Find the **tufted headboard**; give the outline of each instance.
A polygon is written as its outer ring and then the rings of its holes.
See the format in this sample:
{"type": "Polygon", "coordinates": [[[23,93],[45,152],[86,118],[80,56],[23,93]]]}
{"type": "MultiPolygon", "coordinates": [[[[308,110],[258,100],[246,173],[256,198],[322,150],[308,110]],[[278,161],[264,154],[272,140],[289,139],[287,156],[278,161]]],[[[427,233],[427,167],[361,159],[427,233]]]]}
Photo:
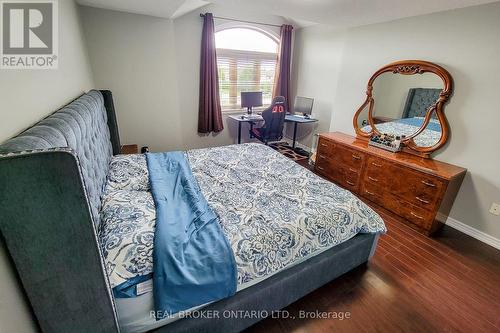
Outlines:
{"type": "MultiPolygon", "coordinates": [[[[83,95],[69,104],[0,146],[0,154],[54,148],[69,148],[74,151],[79,161],[93,219],[97,226],[100,221],[99,214],[101,202],[100,198],[105,184],[109,164],[113,153],[119,153],[112,146],[109,124],[116,128],[116,120],[113,113],[109,122],[103,95],[100,91],[93,90],[83,95]]],[[[116,130],[115,145],[119,146],[119,139],[116,130]]]]}
{"type": "Polygon", "coordinates": [[[92,90],[0,146],[0,228],[2,237],[13,261],[40,328],[45,332],[119,332],[114,304],[108,279],[105,271],[96,233],[99,222],[100,199],[106,179],[110,160],[113,154],[119,153],[120,143],[111,91],[92,90]]]}
{"type": "MultiPolygon", "coordinates": [[[[403,111],[402,118],[425,117],[428,108],[437,101],[442,90],[433,88],[411,88],[409,90],[403,111]]],[[[432,116],[435,117],[435,114],[432,116]]]]}

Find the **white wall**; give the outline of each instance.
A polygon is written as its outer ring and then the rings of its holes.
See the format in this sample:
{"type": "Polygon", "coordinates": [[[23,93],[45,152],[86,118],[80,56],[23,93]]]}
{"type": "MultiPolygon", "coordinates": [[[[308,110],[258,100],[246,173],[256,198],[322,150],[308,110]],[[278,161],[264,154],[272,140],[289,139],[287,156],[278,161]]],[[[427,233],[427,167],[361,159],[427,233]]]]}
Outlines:
{"type": "Polygon", "coordinates": [[[100,89],[109,89],[113,92],[122,143],[138,143],[142,145],[149,145],[154,149],[171,149],[180,146],[182,138],[178,105],[174,51],[173,21],[153,17],[85,7],[79,7],[87,42],[89,55],[96,85],[100,89]]]}
{"type": "Polygon", "coordinates": [[[329,60],[324,58],[322,64],[314,52],[306,51],[298,61],[306,68],[296,80],[312,81],[305,87],[301,87],[299,91],[314,90],[321,85],[332,86],[338,82],[336,92],[322,92],[321,97],[333,104],[330,131],[341,131],[353,134],[352,119],[354,112],[364,102],[366,85],[369,78],[378,68],[393,61],[405,59],[423,59],[442,65],[452,74],[455,82],[455,93],[445,111],[451,127],[452,134],[448,144],[436,154],[434,158],[468,168],[469,172],[465,179],[451,213],[452,217],[492,236],[500,239],[500,218],[488,213],[491,201],[500,202],[500,157],[498,153],[498,125],[500,121],[500,108],[497,101],[500,66],[498,59],[500,51],[500,3],[490,4],[350,29],[345,32],[333,32],[323,28],[306,28],[296,36],[296,43],[313,44],[329,43],[333,47],[333,41],[344,38],[345,42],[342,53],[340,71],[329,71],[330,75],[313,84],[314,73],[305,79],[308,67],[328,66],[329,60]]]}
{"type": "MultiPolygon", "coordinates": [[[[173,20],[87,7],[81,7],[81,14],[96,86],[113,91],[122,142],[149,146],[154,151],[184,149],[231,144],[235,142],[237,135],[237,128],[234,122],[224,117],[224,130],[219,134],[201,135],[197,134],[199,89],[199,68],[201,45],[202,20],[199,15],[202,12],[211,12],[218,16],[227,16],[278,24],[285,23],[280,17],[230,11],[215,5],[211,5],[173,20]]],[[[215,20],[216,26],[227,25],[227,21],[215,20]]],[[[271,28],[274,33],[279,33],[279,28],[271,28]]]]}
{"type": "MultiPolygon", "coordinates": [[[[312,134],[317,133],[325,132],[329,130],[331,116],[337,88],[337,79],[339,75],[344,41],[344,35],[328,28],[319,26],[303,29],[298,29],[295,33],[295,40],[292,71],[292,99],[297,95],[314,98],[313,110],[312,117],[319,120],[319,123],[299,125],[298,132],[298,138],[300,143],[310,147],[312,142],[312,134]]],[[[292,135],[291,128],[287,132],[288,137],[292,135]]]]}
{"type": "MultiPolygon", "coordinates": [[[[0,124],[0,143],[33,124],[39,120],[93,87],[92,75],[89,64],[78,17],[76,5],[71,1],[59,1],[59,68],[55,70],[0,70],[0,116],[2,120],[0,124]]],[[[3,244],[0,244],[0,332],[35,332],[36,328],[31,318],[29,307],[23,297],[21,289],[9,260],[3,244]]]]}
{"type": "Polygon", "coordinates": [[[6,140],[72,100],[93,86],[92,74],[89,65],[86,48],[84,43],[76,6],[72,1],[59,1],[59,68],[55,70],[0,70],[0,99],[1,103],[0,142],[6,140]]]}
{"type": "Polygon", "coordinates": [[[439,76],[432,73],[425,73],[417,75],[395,75],[390,71],[379,76],[375,81],[373,85],[373,97],[375,101],[373,112],[373,116],[382,116],[397,119],[401,118],[408,94],[409,89],[414,88],[432,88],[443,89],[445,85],[439,76]]]}

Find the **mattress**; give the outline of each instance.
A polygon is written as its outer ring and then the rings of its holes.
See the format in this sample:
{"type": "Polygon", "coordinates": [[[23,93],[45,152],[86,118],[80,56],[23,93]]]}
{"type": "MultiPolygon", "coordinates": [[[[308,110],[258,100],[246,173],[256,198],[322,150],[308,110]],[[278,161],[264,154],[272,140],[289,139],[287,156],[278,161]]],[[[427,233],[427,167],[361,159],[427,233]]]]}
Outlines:
{"type": "MultiPolygon", "coordinates": [[[[153,314],[154,310],[154,300],[152,292],[148,292],[132,298],[116,298],[115,302],[120,328],[122,333],[140,333],[152,330],[168,324],[185,317],[189,317],[194,311],[202,309],[210,303],[201,305],[182,312],[170,317],[159,320],[155,319],[153,314]]],[[[238,292],[257,284],[274,275],[283,270],[278,270],[266,276],[255,279],[250,282],[238,285],[237,292],[238,292]]],[[[286,269],[291,268],[333,247],[328,247],[318,252],[307,255],[287,266],[286,269]]],[[[148,286],[152,286],[152,279],[143,282],[148,286]]]]}
{"type": "MultiPolygon", "coordinates": [[[[238,275],[238,291],[258,283],[283,270],[294,266],[353,237],[359,233],[376,233],[385,232],[384,222],[376,213],[351,193],[321,178],[266,146],[258,144],[245,144],[193,150],[185,152],[194,176],[204,196],[219,218],[223,232],[231,245],[236,260],[238,275]]],[[[101,213],[103,223],[100,232],[100,240],[111,284],[114,289],[120,326],[124,332],[144,332],[176,320],[177,316],[156,321],[150,312],[154,310],[151,283],[147,281],[153,272],[152,251],[155,223],[154,205],[149,191],[146,162],[143,155],[120,155],[112,160],[101,213]],[[132,288],[122,288],[122,294],[115,291],[123,286],[132,288]]]]}

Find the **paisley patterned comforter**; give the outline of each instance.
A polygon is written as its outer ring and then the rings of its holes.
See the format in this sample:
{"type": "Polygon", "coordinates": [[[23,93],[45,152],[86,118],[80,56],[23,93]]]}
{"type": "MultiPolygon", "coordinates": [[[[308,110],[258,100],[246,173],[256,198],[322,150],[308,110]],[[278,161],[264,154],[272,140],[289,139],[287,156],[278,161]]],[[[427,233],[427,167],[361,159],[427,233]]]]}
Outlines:
{"type": "MultiPolygon", "coordinates": [[[[195,177],[203,194],[212,208],[219,217],[222,228],[231,245],[237,263],[239,288],[253,284],[282,270],[299,261],[324,251],[353,237],[358,233],[380,233],[386,230],[382,219],[371,209],[351,193],[319,177],[268,147],[260,144],[243,144],[221,147],[191,150],[185,153],[195,177]]],[[[143,177],[137,177],[128,188],[121,186],[115,191],[116,184],[109,184],[102,213],[101,243],[112,286],[115,287],[139,276],[146,276],[152,273],[152,235],[154,231],[154,211],[151,207],[147,190],[135,190],[134,188],[149,189],[147,182],[143,177]],[[124,201],[126,190],[130,192],[124,201]]],[[[126,162],[112,163],[108,183],[128,173],[126,162]]],[[[137,161],[145,158],[141,155],[127,155],[118,158],[132,159],[131,164],[137,165],[137,161]]]]}
{"type": "Polygon", "coordinates": [[[99,232],[99,238],[107,271],[115,296],[119,296],[118,289],[124,289],[133,280],[140,282],[151,276],[153,269],[153,245],[156,217],[154,202],[150,190],[146,160],[144,155],[117,155],[111,160],[104,197],[102,198],[101,219],[102,223],[99,232]],[[119,286],[124,288],[115,288],[119,286]]]}

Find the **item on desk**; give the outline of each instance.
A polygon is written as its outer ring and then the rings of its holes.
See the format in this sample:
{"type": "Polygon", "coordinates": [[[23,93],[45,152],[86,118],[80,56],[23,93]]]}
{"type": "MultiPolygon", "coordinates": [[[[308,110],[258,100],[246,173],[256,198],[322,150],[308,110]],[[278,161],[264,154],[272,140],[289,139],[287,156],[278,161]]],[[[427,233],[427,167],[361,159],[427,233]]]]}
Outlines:
{"type": "Polygon", "coordinates": [[[295,99],[294,103],[293,112],[296,114],[302,114],[302,115],[305,119],[309,119],[309,117],[312,112],[312,111],[314,100],[313,98],[302,97],[300,96],[296,96],[295,99]]]}
{"type": "Polygon", "coordinates": [[[250,115],[252,114],[252,108],[254,107],[258,107],[263,105],[262,98],[262,91],[258,91],[254,92],[241,92],[240,97],[241,95],[241,107],[243,108],[247,107],[247,114],[250,115]]]}
{"type": "Polygon", "coordinates": [[[253,114],[250,114],[242,116],[244,119],[254,120],[252,119],[261,119],[262,117],[261,115],[253,114]]]}

